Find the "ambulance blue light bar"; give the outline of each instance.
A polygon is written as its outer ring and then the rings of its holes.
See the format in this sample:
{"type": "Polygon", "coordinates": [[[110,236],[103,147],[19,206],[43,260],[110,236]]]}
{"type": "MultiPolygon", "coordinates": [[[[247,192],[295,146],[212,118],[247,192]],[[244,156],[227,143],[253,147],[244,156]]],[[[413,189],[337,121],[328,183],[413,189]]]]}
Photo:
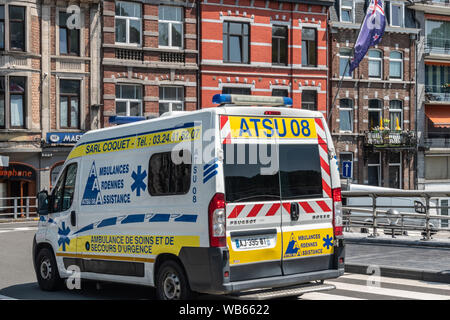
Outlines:
{"type": "Polygon", "coordinates": [[[142,116],[110,116],[109,118],[109,122],[112,124],[118,124],[116,125],[131,123],[146,120],[146,118],[142,116]]]}
{"type": "Polygon", "coordinates": [[[213,96],[213,103],[221,105],[224,104],[229,104],[245,106],[292,106],[293,102],[291,98],[287,97],[258,96],[248,95],[223,94],[217,94],[213,96]]]}

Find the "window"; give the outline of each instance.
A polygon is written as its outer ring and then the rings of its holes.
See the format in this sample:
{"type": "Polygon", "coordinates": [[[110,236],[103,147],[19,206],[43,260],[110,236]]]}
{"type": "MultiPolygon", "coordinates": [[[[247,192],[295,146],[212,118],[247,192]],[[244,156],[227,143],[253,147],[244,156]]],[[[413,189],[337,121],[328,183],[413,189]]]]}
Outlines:
{"type": "Polygon", "coordinates": [[[353,100],[349,99],[340,99],[340,106],[339,110],[340,116],[339,115],[340,123],[339,121],[340,127],[340,131],[347,132],[352,132],[353,130],[353,100]]]}
{"type": "Polygon", "coordinates": [[[136,3],[128,2],[116,2],[115,23],[115,27],[116,43],[133,44],[141,45],[141,29],[142,31],[141,22],[142,17],[141,14],[141,5],[136,3]]]}
{"type": "Polygon", "coordinates": [[[350,72],[350,63],[352,55],[352,50],[348,48],[341,48],[339,52],[340,57],[339,58],[339,64],[340,62],[339,71],[339,75],[342,76],[348,77],[352,77],[352,75],[350,72]]]}
{"type": "MultiPolygon", "coordinates": [[[[148,192],[153,196],[182,195],[188,193],[190,189],[191,177],[191,164],[182,163],[180,164],[175,164],[172,160],[172,152],[166,152],[162,153],[159,153],[152,155],[149,161],[148,192]]],[[[180,158],[184,158],[183,152],[190,152],[182,149],[179,155],[180,158]]]]}
{"type": "Polygon", "coordinates": [[[391,79],[402,79],[403,71],[403,57],[402,53],[397,51],[394,51],[390,53],[389,75],[391,79]]]}
{"type": "Polygon", "coordinates": [[[390,2],[390,25],[392,26],[399,27],[403,27],[404,21],[404,5],[401,3],[390,2]]]}
{"type": "Polygon", "coordinates": [[[444,53],[448,54],[450,50],[450,21],[444,21],[426,20],[425,24],[426,42],[426,49],[433,52],[440,53],[444,53]]]}
{"type": "Polygon", "coordinates": [[[183,18],[182,7],[163,6],[159,6],[159,46],[162,47],[183,48],[183,18]]]}
{"type": "Polygon", "coordinates": [[[25,7],[19,6],[9,6],[9,27],[10,45],[10,49],[12,50],[25,51],[25,11],[25,7]]]}
{"type": "Polygon", "coordinates": [[[142,87],[138,85],[116,85],[116,114],[124,116],[142,116],[142,87]]]}
{"type": "Polygon", "coordinates": [[[184,87],[159,87],[159,114],[161,115],[166,112],[179,111],[184,111],[184,87]]]}
{"type": "Polygon", "coordinates": [[[383,104],[381,100],[377,99],[371,99],[369,100],[368,113],[369,118],[368,120],[368,124],[369,130],[373,130],[375,128],[380,126],[380,123],[382,115],[382,110],[383,104]]]}
{"type": "Polygon", "coordinates": [[[13,128],[25,128],[25,100],[26,78],[24,77],[9,77],[10,97],[10,126],[13,128]]]}
{"type": "Polygon", "coordinates": [[[225,22],[223,24],[223,61],[233,63],[249,63],[249,24],[245,23],[225,22]]]}
{"type": "Polygon", "coordinates": [[[444,156],[425,156],[425,179],[430,180],[450,180],[450,157],[444,156]]]}
{"type": "Polygon", "coordinates": [[[222,90],[222,94],[234,94],[247,95],[251,95],[251,89],[247,87],[223,87],[222,90]]]}
{"type": "Polygon", "coordinates": [[[77,170],[77,163],[72,163],[67,166],[64,171],[61,175],[53,191],[52,196],[52,202],[51,204],[52,212],[60,212],[69,210],[72,204],[74,195],[75,189],[77,170]]]}
{"type": "MultiPolygon", "coordinates": [[[[429,65],[425,65],[425,96],[428,101],[439,101],[444,102],[450,100],[450,89],[445,85],[450,83],[450,66],[429,65]]],[[[450,46],[450,39],[449,44],[450,46]]]]}
{"type": "Polygon", "coordinates": [[[67,27],[67,21],[71,14],[64,12],[59,12],[59,49],[61,55],[74,55],[78,56],[80,53],[80,30],[75,28],[71,29],[67,27]]]}
{"type": "Polygon", "coordinates": [[[312,28],[302,28],[302,50],[301,48],[302,56],[302,66],[311,66],[315,67],[317,64],[317,46],[316,33],[316,29],[312,28]]]}
{"type": "Polygon", "coordinates": [[[281,26],[272,26],[272,64],[280,64],[287,65],[287,47],[288,35],[288,31],[287,27],[281,26]]]}
{"type": "Polygon", "coordinates": [[[401,130],[402,128],[403,121],[402,112],[402,101],[398,100],[393,100],[391,101],[390,102],[389,111],[390,121],[389,126],[390,124],[390,130],[394,131],[397,130],[401,130]]]}
{"type": "Polygon", "coordinates": [[[2,5],[0,7],[0,50],[4,50],[5,48],[5,7],[6,6],[2,5]]]}
{"type": "Polygon", "coordinates": [[[380,158],[381,154],[378,152],[372,152],[374,153],[370,153],[368,160],[368,185],[377,186],[381,186],[381,163],[380,158]]]}
{"type": "Polygon", "coordinates": [[[263,154],[267,154],[268,158],[273,159],[275,151],[266,145],[256,144],[229,144],[224,147],[224,158],[225,196],[227,202],[266,201],[271,201],[283,199],[287,200],[318,197],[322,197],[322,183],[319,152],[317,145],[295,145],[283,144],[279,145],[279,171],[268,174],[262,174],[266,161],[259,157],[263,154]],[[262,152],[259,148],[268,148],[262,152]]]}
{"type": "Polygon", "coordinates": [[[389,155],[389,187],[392,188],[397,188],[397,189],[401,188],[401,153],[399,152],[391,152],[389,155]]]}
{"type": "Polygon", "coordinates": [[[369,50],[369,77],[376,78],[381,78],[382,74],[382,55],[381,51],[377,50],[369,50]]]}
{"type": "Polygon", "coordinates": [[[0,128],[5,128],[6,124],[5,125],[6,119],[6,112],[5,107],[6,103],[5,88],[5,77],[0,77],[0,128]]]}
{"type": "Polygon", "coordinates": [[[302,93],[302,109],[317,111],[317,92],[314,90],[303,90],[302,93]]]}
{"type": "Polygon", "coordinates": [[[272,96],[285,97],[289,97],[289,93],[288,89],[273,89],[272,92],[272,96]]]}
{"type": "Polygon", "coordinates": [[[341,21],[344,22],[352,22],[354,21],[353,12],[353,0],[341,0],[341,21]]]}
{"type": "MultiPolygon", "coordinates": [[[[352,162],[353,165],[353,153],[347,153],[341,152],[339,155],[340,166],[339,167],[340,171],[340,175],[342,179],[344,179],[343,174],[344,170],[343,163],[346,162],[352,162]]],[[[352,168],[351,177],[349,178],[353,178],[353,166],[352,164],[352,168]]]]}
{"type": "Polygon", "coordinates": [[[60,128],[68,128],[75,129],[79,128],[80,110],[80,80],[60,80],[60,128]]]}
{"type": "MultiPolygon", "coordinates": [[[[450,210],[449,204],[449,200],[448,199],[442,200],[441,201],[440,205],[441,207],[440,212],[441,210],[441,216],[449,216],[449,208],[450,210]]],[[[442,219],[441,222],[441,227],[444,228],[448,228],[449,226],[449,219],[442,219]]]]}

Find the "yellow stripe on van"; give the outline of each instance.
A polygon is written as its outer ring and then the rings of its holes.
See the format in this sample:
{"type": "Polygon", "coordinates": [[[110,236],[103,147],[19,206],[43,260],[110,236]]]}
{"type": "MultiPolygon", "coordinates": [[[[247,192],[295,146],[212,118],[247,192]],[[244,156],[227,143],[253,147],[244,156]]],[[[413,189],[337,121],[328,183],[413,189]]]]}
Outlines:
{"type": "Polygon", "coordinates": [[[186,141],[193,141],[201,138],[201,126],[195,126],[188,128],[181,128],[170,130],[141,134],[124,138],[116,138],[95,142],[88,143],[77,146],[70,152],[68,159],[90,155],[100,154],[130,150],[170,144],[174,144],[186,141]]]}
{"type": "Polygon", "coordinates": [[[299,139],[308,138],[317,139],[316,127],[314,119],[308,118],[266,117],[249,117],[229,116],[230,127],[231,131],[231,138],[257,138],[270,139],[274,138],[285,139],[299,139]]]}

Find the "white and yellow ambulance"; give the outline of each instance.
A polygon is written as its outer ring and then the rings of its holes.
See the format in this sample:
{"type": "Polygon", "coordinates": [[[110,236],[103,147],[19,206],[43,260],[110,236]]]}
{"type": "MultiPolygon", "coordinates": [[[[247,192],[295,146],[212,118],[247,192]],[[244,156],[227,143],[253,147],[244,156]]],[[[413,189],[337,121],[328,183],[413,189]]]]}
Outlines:
{"type": "Polygon", "coordinates": [[[176,112],[152,119],[91,131],[83,135],[71,152],[51,194],[43,191],[38,194],[39,227],[34,239],[33,259],[39,285],[44,290],[55,290],[78,269],[83,279],[155,286],[158,299],[187,299],[193,292],[240,295],[246,298],[276,297],[286,295],[299,295],[306,292],[333,289],[322,280],[339,277],[344,271],[344,248],[342,225],[340,181],[333,143],[323,115],[319,112],[289,108],[293,101],[289,98],[230,95],[216,95],[213,100],[219,107],[190,112],[176,112]]]}

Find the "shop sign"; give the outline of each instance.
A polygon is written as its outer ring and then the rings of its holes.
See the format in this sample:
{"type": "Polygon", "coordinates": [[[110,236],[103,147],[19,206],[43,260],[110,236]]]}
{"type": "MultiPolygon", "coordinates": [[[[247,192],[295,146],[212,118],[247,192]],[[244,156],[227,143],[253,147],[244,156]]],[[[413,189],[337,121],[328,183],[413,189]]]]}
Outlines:
{"type": "Polygon", "coordinates": [[[22,164],[14,163],[10,163],[8,167],[0,167],[0,179],[13,180],[24,180],[35,181],[36,179],[36,171],[32,167],[22,164]]]}
{"type": "Polygon", "coordinates": [[[59,132],[48,132],[46,136],[46,142],[50,144],[76,144],[83,134],[84,133],[79,133],[59,132]]]}

